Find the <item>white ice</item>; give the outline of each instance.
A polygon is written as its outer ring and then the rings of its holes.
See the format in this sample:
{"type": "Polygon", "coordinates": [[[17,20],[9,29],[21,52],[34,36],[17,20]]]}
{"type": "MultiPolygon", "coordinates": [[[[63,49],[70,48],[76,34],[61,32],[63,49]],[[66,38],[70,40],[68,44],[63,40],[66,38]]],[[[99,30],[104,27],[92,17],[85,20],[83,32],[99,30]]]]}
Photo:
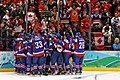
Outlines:
{"type": "Polygon", "coordinates": [[[120,72],[94,72],[86,71],[88,72],[84,71],[82,75],[56,75],[42,76],[31,76],[23,75],[19,75],[13,72],[0,72],[0,80],[120,80],[120,72]]]}

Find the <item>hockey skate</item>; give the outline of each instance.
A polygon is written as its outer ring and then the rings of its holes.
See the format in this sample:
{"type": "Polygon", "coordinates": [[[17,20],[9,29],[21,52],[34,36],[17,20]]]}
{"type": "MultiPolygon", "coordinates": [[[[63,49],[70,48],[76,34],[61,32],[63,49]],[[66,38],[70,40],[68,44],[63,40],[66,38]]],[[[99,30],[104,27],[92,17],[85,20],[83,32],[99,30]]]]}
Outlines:
{"type": "Polygon", "coordinates": [[[81,75],[82,73],[81,69],[76,69],[75,72],[76,75],[81,75]]]}
{"type": "Polygon", "coordinates": [[[26,70],[24,70],[21,72],[23,76],[24,75],[26,74],[26,70]]]}
{"type": "Polygon", "coordinates": [[[52,74],[55,75],[59,75],[59,73],[60,75],[59,70],[54,70],[56,71],[52,74]]]}
{"type": "Polygon", "coordinates": [[[34,70],[30,73],[35,76],[36,75],[38,75],[38,71],[35,70],[34,72],[34,70]]]}
{"type": "Polygon", "coordinates": [[[48,75],[48,72],[44,71],[43,70],[43,75],[46,76],[48,75]]]}
{"type": "Polygon", "coordinates": [[[68,75],[72,75],[72,71],[69,67],[69,69],[66,69],[66,73],[64,74],[68,75]]]}
{"type": "Polygon", "coordinates": [[[32,73],[28,72],[25,74],[29,75],[32,73]]]}

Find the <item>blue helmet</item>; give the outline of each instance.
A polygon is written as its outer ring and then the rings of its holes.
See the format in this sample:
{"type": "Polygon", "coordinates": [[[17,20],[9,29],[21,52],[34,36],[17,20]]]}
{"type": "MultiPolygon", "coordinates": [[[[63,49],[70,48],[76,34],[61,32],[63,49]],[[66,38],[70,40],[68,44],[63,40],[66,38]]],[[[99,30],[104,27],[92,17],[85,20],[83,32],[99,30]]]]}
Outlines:
{"type": "Polygon", "coordinates": [[[66,32],[66,37],[70,37],[70,33],[66,32]]]}
{"type": "Polygon", "coordinates": [[[20,39],[21,38],[25,39],[25,33],[22,33],[21,31],[20,35],[20,39]]]}
{"type": "Polygon", "coordinates": [[[32,36],[29,32],[28,34],[27,32],[26,37],[28,39],[32,38],[32,36]]]}
{"type": "Polygon", "coordinates": [[[75,37],[81,37],[80,31],[79,33],[78,31],[75,35],[75,37]]]}

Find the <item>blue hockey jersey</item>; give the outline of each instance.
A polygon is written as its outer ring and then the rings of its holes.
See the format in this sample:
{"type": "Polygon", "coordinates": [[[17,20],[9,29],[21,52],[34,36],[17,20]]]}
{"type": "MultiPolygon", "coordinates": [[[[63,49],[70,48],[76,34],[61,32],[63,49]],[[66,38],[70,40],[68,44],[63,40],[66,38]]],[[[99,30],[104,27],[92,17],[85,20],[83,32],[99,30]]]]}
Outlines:
{"type": "Polygon", "coordinates": [[[26,56],[24,52],[25,48],[24,47],[23,39],[21,38],[17,38],[15,41],[14,50],[16,59],[17,58],[25,57],[26,56]]]}
{"type": "Polygon", "coordinates": [[[33,56],[33,48],[32,43],[32,39],[30,39],[29,41],[28,39],[27,46],[27,56],[33,56]]]}
{"type": "Polygon", "coordinates": [[[63,44],[64,50],[63,52],[69,54],[71,54],[71,46],[70,39],[67,39],[67,38],[63,40],[64,46],[63,44]]]}
{"type": "Polygon", "coordinates": [[[74,41],[74,54],[78,55],[79,56],[83,56],[84,54],[85,42],[83,38],[75,38],[74,41]]]}
{"type": "Polygon", "coordinates": [[[45,46],[45,48],[44,48],[46,52],[47,53],[51,53],[53,51],[54,47],[54,42],[51,40],[46,40],[44,44],[45,46]]]}
{"type": "Polygon", "coordinates": [[[44,39],[40,34],[39,36],[35,36],[35,39],[34,37],[32,41],[33,51],[33,56],[37,56],[38,57],[44,55],[44,39]]]}
{"type": "Polygon", "coordinates": [[[60,39],[58,39],[57,43],[56,41],[54,45],[57,51],[59,52],[63,52],[63,44],[64,44],[62,40],[60,39]]]}

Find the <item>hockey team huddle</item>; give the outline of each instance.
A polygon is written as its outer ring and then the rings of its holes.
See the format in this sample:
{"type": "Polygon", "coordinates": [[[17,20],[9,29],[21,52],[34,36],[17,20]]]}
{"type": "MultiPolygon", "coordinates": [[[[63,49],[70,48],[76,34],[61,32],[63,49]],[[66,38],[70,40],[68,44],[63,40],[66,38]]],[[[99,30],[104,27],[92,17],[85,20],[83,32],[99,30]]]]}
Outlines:
{"type": "Polygon", "coordinates": [[[32,34],[24,33],[19,33],[15,41],[14,47],[15,55],[15,71],[18,73],[26,74],[39,75],[52,75],[69,74],[81,74],[82,72],[82,64],[85,52],[84,54],[85,41],[81,36],[80,32],[76,32],[73,38],[68,32],[64,32],[62,37],[60,33],[61,32],[45,34],[41,32],[33,32],[32,34]]]}

